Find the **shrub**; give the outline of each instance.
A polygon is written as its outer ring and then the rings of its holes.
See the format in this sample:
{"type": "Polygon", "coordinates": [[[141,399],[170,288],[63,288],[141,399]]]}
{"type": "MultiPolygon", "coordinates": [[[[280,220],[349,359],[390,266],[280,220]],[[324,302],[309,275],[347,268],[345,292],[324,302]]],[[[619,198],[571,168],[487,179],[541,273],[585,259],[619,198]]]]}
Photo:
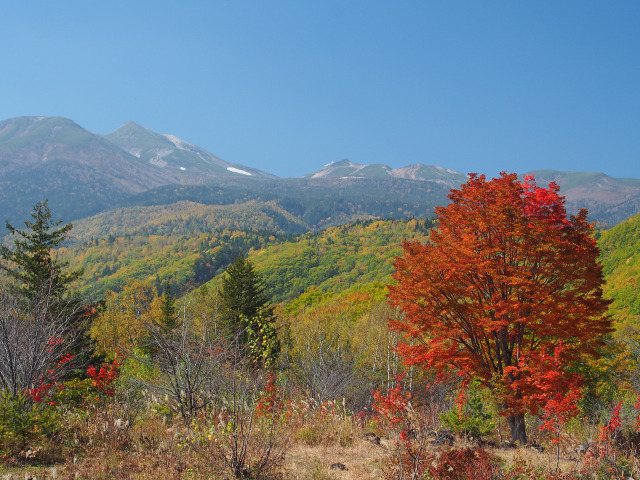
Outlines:
{"type": "Polygon", "coordinates": [[[452,431],[461,436],[467,439],[480,439],[491,433],[495,428],[491,414],[486,411],[484,401],[477,385],[471,384],[466,392],[460,388],[454,407],[447,412],[440,415],[442,423],[452,431]]]}
{"type": "Polygon", "coordinates": [[[18,454],[28,446],[37,442],[56,431],[59,420],[59,415],[54,407],[46,403],[34,402],[32,398],[20,393],[15,396],[5,391],[0,394],[0,448],[4,454],[12,456],[18,454]]]}

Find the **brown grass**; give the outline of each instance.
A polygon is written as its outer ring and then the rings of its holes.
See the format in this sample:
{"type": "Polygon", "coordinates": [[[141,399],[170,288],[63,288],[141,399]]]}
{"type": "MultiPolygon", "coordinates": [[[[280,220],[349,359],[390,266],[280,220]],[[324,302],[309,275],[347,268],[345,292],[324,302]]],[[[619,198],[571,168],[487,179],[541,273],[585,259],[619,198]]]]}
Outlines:
{"type": "MultiPolygon", "coordinates": [[[[119,410],[115,408],[111,411],[97,411],[83,415],[66,417],[65,435],[35,449],[35,457],[28,459],[24,456],[0,463],[0,480],[23,480],[27,478],[77,480],[120,480],[147,479],[161,480],[232,479],[221,460],[214,455],[215,446],[205,433],[213,424],[203,424],[200,430],[179,419],[169,420],[151,411],[127,424],[117,421],[119,410]],[[46,461],[57,461],[57,465],[39,466],[31,462],[46,461]]],[[[282,462],[267,478],[274,480],[371,480],[388,478],[396,446],[389,438],[379,441],[345,413],[325,411],[307,411],[287,431],[289,443],[282,462]],[[344,469],[331,467],[338,464],[343,465],[344,469]]],[[[486,448],[489,453],[500,458],[503,471],[515,465],[536,474],[526,478],[551,478],[540,472],[552,472],[555,468],[555,450],[551,447],[541,453],[531,448],[486,448]]],[[[576,454],[572,446],[561,453],[560,471],[566,474],[580,471],[585,465],[585,456],[576,454]]],[[[424,458],[437,458],[439,447],[429,444],[424,458]]],[[[474,445],[458,440],[452,448],[461,449],[474,445]]]]}

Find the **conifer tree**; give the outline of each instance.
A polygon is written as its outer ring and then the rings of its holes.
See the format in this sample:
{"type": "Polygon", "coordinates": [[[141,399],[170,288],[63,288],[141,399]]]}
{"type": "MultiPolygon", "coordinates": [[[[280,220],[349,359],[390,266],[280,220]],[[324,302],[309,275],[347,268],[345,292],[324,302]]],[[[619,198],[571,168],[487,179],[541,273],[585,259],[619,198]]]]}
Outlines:
{"type": "Polygon", "coordinates": [[[58,259],[55,250],[66,238],[73,225],[69,224],[60,227],[61,221],[53,222],[47,201],[35,204],[31,215],[34,221],[26,221],[24,230],[17,229],[7,222],[6,227],[15,237],[13,250],[5,246],[0,246],[0,270],[4,271],[12,282],[8,286],[0,285],[0,329],[3,333],[0,339],[0,386],[15,395],[19,392],[49,384],[70,374],[79,366],[88,362],[91,352],[83,333],[95,309],[82,304],[70,289],[70,283],[79,277],[80,272],[65,272],[68,263],[58,259]]]}
{"type": "MultiPolygon", "coordinates": [[[[264,282],[257,272],[251,261],[240,254],[233,263],[227,267],[220,294],[222,322],[232,336],[238,340],[241,345],[251,349],[251,345],[258,345],[269,349],[268,357],[273,358],[279,350],[279,343],[274,338],[274,331],[273,324],[275,320],[274,307],[265,292],[264,282]]],[[[264,351],[249,352],[257,359],[266,357],[264,351]]]]}
{"type": "Polygon", "coordinates": [[[161,298],[160,309],[160,319],[161,325],[166,334],[175,329],[178,325],[178,317],[175,303],[175,299],[172,294],[170,284],[168,281],[165,290],[161,298]]]}
{"type": "Polygon", "coordinates": [[[56,297],[63,295],[68,285],[79,277],[81,272],[65,272],[64,268],[68,266],[68,262],[60,261],[54,251],[66,238],[73,225],[69,224],[59,227],[62,221],[52,221],[52,216],[46,200],[36,204],[31,215],[34,221],[25,221],[25,230],[20,230],[6,222],[6,227],[15,237],[13,250],[5,246],[0,246],[0,269],[6,272],[15,282],[14,288],[28,299],[32,300],[44,290],[56,297]]]}

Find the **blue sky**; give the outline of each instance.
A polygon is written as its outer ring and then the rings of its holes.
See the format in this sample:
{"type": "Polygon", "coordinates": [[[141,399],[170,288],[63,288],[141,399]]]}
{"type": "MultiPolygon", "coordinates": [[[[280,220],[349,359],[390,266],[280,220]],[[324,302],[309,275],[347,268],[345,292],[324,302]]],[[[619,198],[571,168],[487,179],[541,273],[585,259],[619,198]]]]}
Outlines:
{"type": "Polygon", "coordinates": [[[285,177],[297,177],[344,158],[360,163],[383,163],[395,167],[418,163],[439,165],[459,171],[496,175],[501,169],[519,173],[537,169],[601,171],[613,176],[640,178],[640,1],[539,1],[317,1],[108,1],[27,1],[4,2],[0,19],[0,120],[23,115],[61,115],[94,132],[109,133],[129,119],[160,133],[171,133],[200,146],[228,161],[251,166],[285,177]]]}

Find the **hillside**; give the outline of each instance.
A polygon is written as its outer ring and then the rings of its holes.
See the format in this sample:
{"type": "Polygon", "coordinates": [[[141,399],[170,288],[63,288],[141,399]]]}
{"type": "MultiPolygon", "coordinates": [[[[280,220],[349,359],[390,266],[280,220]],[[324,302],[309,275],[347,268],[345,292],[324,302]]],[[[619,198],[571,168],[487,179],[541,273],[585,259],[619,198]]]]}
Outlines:
{"type": "Polygon", "coordinates": [[[48,199],[52,210],[67,222],[113,208],[133,195],[162,185],[175,184],[197,184],[216,177],[245,177],[247,173],[258,176],[271,176],[255,169],[225,162],[207,152],[170,135],[162,136],[131,123],[104,137],[90,132],[68,119],[60,117],[20,117],[0,122],[0,216],[13,224],[27,217],[34,203],[48,199]]]}
{"type": "Polygon", "coordinates": [[[268,244],[293,238],[286,233],[307,231],[296,220],[274,204],[253,202],[223,207],[181,202],[167,206],[139,207],[116,210],[77,222],[68,245],[61,253],[70,263],[70,268],[85,270],[79,288],[86,295],[101,297],[107,289],[117,290],[129,280],[149,280],[159,286],[171,279],[174,291],[183,293],[202,284],[221,272],[241,253],[245,253],[252,248],[262,248],[268,244]]]}
{"type": "MultiPolygon", "coordinates": [[[[289,302],[310,288],[330,294],[336,294],[358,286],[373,284],[384,284],[390,282],[393,270],[392,259],[401,254],[401,243],[404,239],[426,241],[432,224],[430,220],[414,220],[371,220],[330,228],[320,232],[305,234],[292,241],[275,243],[260,249],[254,249],[249,252],[249,258],[264,278],[268,293],[277,302],[289,302]]],[[[220,280],[213,280],[215,285],[220,280]]]]}
{"type": "Polygon", "coordinates": [[[637,326],[640,314],[640,215],[639,214],[612,228],[601,233],[598,243],[602,251],[601,258],[606,278],[605,295],[614,300],[610,310],[617,320],[626,324],[637,326]]]}
{"type": "Polygon", "coordinates": [[[529,172],[536,177],[538,185],[545,185],[554,180],[560,187],[561,194],[565,196],[567,209],[570,213],[575,213],[581,208],[588,208],[590,220],[598,223],[604,227],[611,227],[640,212],[640,179],[626,178],[614,178],[599,172],[567,172],[548,170],[529,172]]]}
{"type": "Polygon", "coordinates": [[[225,268],[241,253],[249,256],[264,277],[270,294],[278,302],[291,300],[311,286],[326,291],[339,292],[359,284],[388,281],[392,270],[391,259],[400,253],[400,244],[404,238],[426,240],[431,221],[405,220],[365,221],[298,236],[288,234],[277,224],[285,215],[274,206],[268,209],[262,204],[250,203],[226,208],[185,203],[164,208],[148,207],[143,208],[147,222],[142,225],[127,225],[126,212],[103,214],[89,221],[79,222],[68,247],[60,251],[61,257],[69,261],[71,269],[84,269],[84,274],[79,284],[80,292],[98,299],[107,290],[118,290],[130,279],[149,281],[160,287],[170,280],[175,292],[184,293],[222,274],[225,268]],[[121,217],[120,224],[110,231],[112,215],[121,217]],[[249,221],[260,228],[241,229],[249,221]]]}

